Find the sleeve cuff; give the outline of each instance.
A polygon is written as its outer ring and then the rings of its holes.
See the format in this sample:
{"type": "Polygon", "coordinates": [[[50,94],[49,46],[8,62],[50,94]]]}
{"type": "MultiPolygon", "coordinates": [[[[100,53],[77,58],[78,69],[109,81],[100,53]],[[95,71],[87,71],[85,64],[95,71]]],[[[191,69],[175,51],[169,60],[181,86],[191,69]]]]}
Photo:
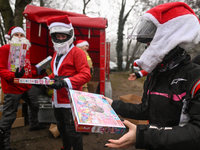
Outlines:
{"type": "Polygon", "coordinates": [[[141,78],[141,77],[140,73],[135,72],[136,79],[137,78],[141,78]]]}
{"type": "Polygon", "coordinates": [[[136,146],[135,144],[136,149],[146,149],[147,147],[145,145],[145,141],[144,132],[148,130],[148,125],[137,125],[136,138],[136,146]]]}
{"type": "Polygon", "coordinates": [[[63,81],[64,79],[67,84],[69,89],[73,89],[71,82],[69,78],[64,78],[63,81]]]}

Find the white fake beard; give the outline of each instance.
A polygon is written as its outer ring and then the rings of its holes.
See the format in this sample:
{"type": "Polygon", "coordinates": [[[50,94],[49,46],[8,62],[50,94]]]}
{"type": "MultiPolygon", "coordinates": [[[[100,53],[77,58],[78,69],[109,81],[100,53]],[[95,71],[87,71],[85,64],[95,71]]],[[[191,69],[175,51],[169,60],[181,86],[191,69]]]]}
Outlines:
{"type": "Polygon", "coordinates": [[[65,43],[61,46],[61,45],[54,44],[54,49],[57,53],[57,55],[59,55],[63,54],[63,55],[68,53],[69,49],[69,46],[67,42],[65,43]]]}
{"type": "Polygon", "coordinates": [[[24,38],[26,37],[19,38],[15,36],[13,36],[11,40],[10,39],[9,43],[18,43],[27,44],[28,48],[29,46],[30,48],[31,44],[28,39],[24,38]]]}

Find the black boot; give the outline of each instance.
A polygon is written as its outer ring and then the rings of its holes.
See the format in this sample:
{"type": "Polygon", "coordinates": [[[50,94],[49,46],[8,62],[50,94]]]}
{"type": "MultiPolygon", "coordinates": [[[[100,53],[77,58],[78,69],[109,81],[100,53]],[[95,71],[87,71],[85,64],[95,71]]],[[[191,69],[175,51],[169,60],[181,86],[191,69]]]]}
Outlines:
{"type": "Polygon", "coordinates": [[[70,149],[66,149],[62,146],[61,150],[71,150],[71,147],[70,149]]]}
{"type": "Polygon", "coordinates": [[[2,150],[18,150],[16,148],[12,149],[12,148],[7,149],[3,148],[2,150]]]}
{"type": "Polygon", "coordinates": [[[29,127],[29,131],[34,131],[46,129],[46,126],[42,125],[37,125],[39,126],[29,127]]]}
{"type": "Polygon", "coordinates": [[[4,148],[4,131],[1,127],[0,130],[0,150],[4,148]]]}

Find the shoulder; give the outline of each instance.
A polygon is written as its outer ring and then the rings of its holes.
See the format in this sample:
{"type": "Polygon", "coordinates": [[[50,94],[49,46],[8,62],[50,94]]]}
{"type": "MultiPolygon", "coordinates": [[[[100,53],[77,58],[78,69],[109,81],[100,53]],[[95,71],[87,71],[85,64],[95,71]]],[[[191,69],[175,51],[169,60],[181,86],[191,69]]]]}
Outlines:
{"type": "Polygon", "coordinates": [[[193,90],[194,91],[193,94],[194,96],[196,92],[199,88],[200,90],[200,86],[198,86],[200,83],[200,65],[198,65],[194,63],[190,63],[182,67],[185,73],[185,77],[187,78],[187,86],[191,94],[193,90]]]}
{"type": "Polygon", "coordinates": [[[196,56],[191,60],[192,62],[197,64],[200,65],[200,54],[196,56]]]}
{"type": "Polygon", "coordinates": [[[4,54],[2,55],[9,53],[10,47],[10,45],[8,44],[1,46],[0,49],[1,54],[4,54]]]}
{"type": "Polygon", "coordinates": [[[8,44],[6,44],[2,46],[1,45],[0,49],[10,49],[10,45],[8,44]]]}
{"type": "Polygon", "coordinates": [[[75,54],[78,55],[82,55],[86,53],[81,49],[75,46],[70,50],[75,54]]]}
{"type": "Polygon", "coordinates": [[[179,67],[177,72],[176,75],[186,78],[188,82],[189,83],[196,82],[194,81],[200,78],[200,65],[194,64],[196,63],[189,62],[189,63],[182,65],[179,67]]]}
{"type": "Polygon", "coordinates": [[[186,64],[181,67],[184,71],[185,73],[193,77],[198,76],[200,75],[200,65],[197,64],[192,62],[190,62],[186,64]]]}
{"type": "Polygon", "coordinates": [[[54,60],[57,54],[56,50],[53,55],[52,60],[54,60]]]}

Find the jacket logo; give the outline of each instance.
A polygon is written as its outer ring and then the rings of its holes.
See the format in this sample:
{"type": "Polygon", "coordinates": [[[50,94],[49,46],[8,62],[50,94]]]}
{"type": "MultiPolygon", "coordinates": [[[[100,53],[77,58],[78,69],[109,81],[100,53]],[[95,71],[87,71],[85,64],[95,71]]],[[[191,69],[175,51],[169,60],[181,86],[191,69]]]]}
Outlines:
{"type": "Polygon", "coordinates": [[[188,80],[181,78],[177,78],[179,79],[174,79],[171,83],[171,85],[176,84],[180,81],[186,81],[188,80]]]}

